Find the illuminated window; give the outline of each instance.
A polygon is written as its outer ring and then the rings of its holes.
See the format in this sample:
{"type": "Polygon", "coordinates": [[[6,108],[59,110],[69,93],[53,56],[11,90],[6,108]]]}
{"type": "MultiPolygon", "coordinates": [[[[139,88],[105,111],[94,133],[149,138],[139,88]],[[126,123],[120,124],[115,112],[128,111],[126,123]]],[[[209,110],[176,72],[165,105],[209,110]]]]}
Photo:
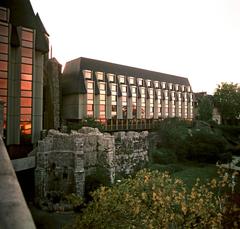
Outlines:
{"type": "Polygon", "coordinates": [[[93,89],[93,82],[89,82],[88,80],[87,85],[88,90],[89,89],[93,89]]]}
{"type": "Polygon", "coordinates": [[[122,96],[122,102],[127,102],[127,97],[126,96],[122,96]]]}
{"type": "Polygon", "coordinates": [[[132,93],[135,94],[136,94],[137,90],[136,91],[136,87],[132,87],[132,93]]]}
{"type": "Polygon", "coordinates": [[[156,81],[154,83],[155,88],[158,88],[159,87],[159,83],[160,82],[156,81]]]}
{"type": "Polygon", "coordinates": [[[111,86],[111,90],[113,91],[117,91],[117,85],[113,84],[111,86]]]}
{"type": "Polygon", "coordinates": [[[100,101],[105,101],[105,94],[100,94],[100,101]]]}
{"type": "Polygon", "coordinates": [[[116,95],[112,95],[111,98],[112,102],[116,102],[117,100],[117,96],[116,95]]]}
{"type": "Polygon", "coordinates": [[[152,95],[153,95],[153,89],[151,87],[149,90],[149,94],[152,95]]]}
{"type": "Polygon", "coordinates": [[[129,80],[129,84],[135,84],[135,79],[133,77],[129,77],[128,80],[129,80]]]}
{"type": "Polygon", "coordinates": [[[83,75],[85,79],[92,79],[92,72],[89,70],[83,70],[83,75]]]}
{"type": "Polygon", "coordinates": [[[115,82],[115,75],[113,74],[108,73],[107,75],[108,77],[109,82],[115,82]]]}
{"type": "Polygon", "coordinates": [[[122,86],[121,88],[122,92],[127,92],[127,86],[122,86]]]}
{"type": "Polygon", "coordinates": [[[146,84],[148,88],[149,87],[151,86],[151,80],[146,80],[146,84]]]}
{"type": "Polygon", "coordinates": [[[103,72],[96,72],[96,77],[98,80],[102,80],[103,81],[104,80],[104,76],[103,72]]]}
{"type": "Polygon", "coordinates": [[[141,86],[143,85],[143,80],[140,78],[138,78],[138,85],[141,86]]]}
{"type": "Polygon", "coordinates": [[[145,88],[143,86],[141,89],[141,94],[144,95],[145,95],[145,88]]]}
{"type": "Polygon", "coordinates": [[[165,82],[161,82],[162,88],[165,89],[166,87],[166,83],[165,82]]]}
{"type": "Polygon", "coordinates": [[[105,105],[99,105],[99,110],[100,112],[104,112],[105,110],[105,105]]]}
{"type": "Polygon", "coordinates": [[[87,100],[93,100],[93,94],[88,93],[87,96],[87,100]]]}
{"type": "Polygon", "coordinates": [[[125,83],[125,76],[120,75],[119,78],[119,83],[125,83]]]}
{"type": "Polygon", "coordinates": [[[169,83],[168,86],[169,86],[169,90],[172,90],[173,86],[172,88],[172,83],[169,83]]]}
{"type": "Polygon", "coordinates": [[[105,83],[100,83],[99,85],[99,89],[105,91],[105,83]]]}

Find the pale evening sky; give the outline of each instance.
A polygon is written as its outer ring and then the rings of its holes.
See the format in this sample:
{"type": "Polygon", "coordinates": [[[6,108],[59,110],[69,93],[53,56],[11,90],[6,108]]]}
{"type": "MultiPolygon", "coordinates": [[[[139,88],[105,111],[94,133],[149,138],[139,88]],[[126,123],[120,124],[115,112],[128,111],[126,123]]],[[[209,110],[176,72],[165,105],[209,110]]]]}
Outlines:
{"type": "Polygon", "coordinates": [[[240,0],[100,0],[31,0],[34,11],[38,12],[50,36],[50,41],[53,48],[53,56],[63,65],[68,61],[81,56],[141,68],[175,75],[188,77],[194,92],[203,91],[213,94],[215,87],[222,82],[229,82],[240,83],[240,0]]]}

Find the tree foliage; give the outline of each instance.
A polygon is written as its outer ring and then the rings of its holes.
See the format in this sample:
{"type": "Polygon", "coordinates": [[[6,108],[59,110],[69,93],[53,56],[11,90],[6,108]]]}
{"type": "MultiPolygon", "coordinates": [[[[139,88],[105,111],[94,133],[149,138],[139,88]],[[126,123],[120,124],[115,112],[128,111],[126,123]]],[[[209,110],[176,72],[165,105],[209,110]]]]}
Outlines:
{"type": "Polygon", "coordinates": [[[129,178],[124,180],[119,184],[112,187],[102,187],[93,193],[93,200],[84,211],[82,215],[78,217],[73,228],[223,228],[221,224],[223,219],[226,195],[222,195],[222,188],[226,187],[231,178],[227,173],[222,173],[222,179],[214,179],[204,184],[198,179],[192,188],[188,192],[182,180],[173,178],[167,173],[162,173],[155,171],[142,170],[138,172],[134,178],[129,178]]]}
{"type": "Polygon", "coordinates": [[[203,121],[207,121],[212,120],[213,104],[211,99],[207,96],[203,96],[200,100],[198,106],[199,119],[203,121]]]}
{"type": "Polygon", "coordinates": [[[237,119],[240,115],[240,86],[237,84],[229,83],[231,84],[225,83],[221,83],[223,84],[219,85],[214,94],[214,101],[215,105],[218,109],[222,117],[223,121],[232,120],[237,119]]]}

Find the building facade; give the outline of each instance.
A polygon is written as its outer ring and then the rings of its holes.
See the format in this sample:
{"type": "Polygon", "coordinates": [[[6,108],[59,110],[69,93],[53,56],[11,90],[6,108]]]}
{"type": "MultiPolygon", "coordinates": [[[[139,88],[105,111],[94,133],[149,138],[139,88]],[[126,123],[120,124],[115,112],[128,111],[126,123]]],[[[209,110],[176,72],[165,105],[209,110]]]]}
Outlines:
{"type": "Polygon", "coordinates": [[[64,69],[61,82],[63,99],[63,107],[62,111],[63,117],[66,121],[75,122],[88,117],[92,117],[106,125],[109,130],[128,129],[142,129],[150,127],[155,121],[169,117],[177,117],[190,120],[193,118],[193,93],[189,82],[187,78],[180,77],[151,71],[120,65],[81,57],[80,58],[67,62],[64,69]]]}
{"type": "Polygon", "coordinates": [[[19,144],[27,142],[35,143],[39,139],[42,126],[43,114],[42,116],[43,98],[43,85],[44,63],[48,56],[48,35],[40,19],[39,14],[35,15],[29,0],[1,0],[0,5],[0,100],[4,102],[4,134],[7,145],[19,144]]]}

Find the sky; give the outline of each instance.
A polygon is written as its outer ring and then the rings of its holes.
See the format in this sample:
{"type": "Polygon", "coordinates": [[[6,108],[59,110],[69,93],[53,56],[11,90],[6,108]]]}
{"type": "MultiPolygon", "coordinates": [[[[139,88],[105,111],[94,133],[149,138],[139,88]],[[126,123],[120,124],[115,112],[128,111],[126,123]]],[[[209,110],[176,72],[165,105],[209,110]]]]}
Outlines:
{"type": "Polygon", "coordinates": [[[64,66],[66,62],[79,57],[85,57],[170,74],[188,78],[194,92],[206,91],[211,95],[221,82],[240,83],[240,0],[67,0],[31,0],[34,11],[38,12],[45,27],[50,36],[50,42],[52,46],[52,55],[64,66]]]}

